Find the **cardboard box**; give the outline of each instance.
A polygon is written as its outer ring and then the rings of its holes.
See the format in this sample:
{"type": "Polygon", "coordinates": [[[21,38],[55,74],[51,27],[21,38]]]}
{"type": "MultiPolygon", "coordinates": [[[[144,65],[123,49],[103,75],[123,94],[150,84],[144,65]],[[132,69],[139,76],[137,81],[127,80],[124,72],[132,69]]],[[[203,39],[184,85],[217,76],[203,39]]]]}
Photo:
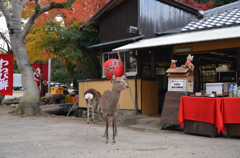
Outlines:
{"type": "Polygon", "coordinates": [[[206,83],[206,94],[210,94],[214,91],[217,93],[215,94],[219,94],[228,93],[229,90],[228,83],[206,83]]]}

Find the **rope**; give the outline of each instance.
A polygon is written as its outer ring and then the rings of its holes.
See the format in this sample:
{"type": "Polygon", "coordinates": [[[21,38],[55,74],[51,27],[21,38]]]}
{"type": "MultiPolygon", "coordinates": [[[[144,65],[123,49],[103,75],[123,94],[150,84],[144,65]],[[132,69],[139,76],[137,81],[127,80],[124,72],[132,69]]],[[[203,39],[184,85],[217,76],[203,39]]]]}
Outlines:
{"type": "Polygon", "coordinates": [[[51,95],[51,93],[48,94],[48,95],[40,98],[40,100],[47,97],[51,95]]]}

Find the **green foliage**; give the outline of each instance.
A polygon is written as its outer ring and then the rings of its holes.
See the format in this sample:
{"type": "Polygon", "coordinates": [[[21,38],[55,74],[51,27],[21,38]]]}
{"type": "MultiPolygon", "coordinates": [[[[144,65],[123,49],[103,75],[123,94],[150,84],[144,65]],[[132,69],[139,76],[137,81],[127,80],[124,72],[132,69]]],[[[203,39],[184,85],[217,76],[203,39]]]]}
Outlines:
{"type": "Polygon", "coordinates": [[[20,73],[19,69],[18,68],[16,60],[14,60],[13,65],[13,73],[20,73]]]}
{"type": "MultiPolygon", "coordinates": [[[[101,69],[98,57],[98,53],[90,51],[87,47],[96,43],[99,41],[99,32],[91,27],[89,24],[82,22],[78,22],[71,25],[67,27],[61,26],[61,24],[52,22],[48,22],[46,25],[46,31],[48,35],[53,35],[43,43],[42,43],[41,47],[49,52],[54,53],[57,57],[61,57],[67,69],[72,80],[73,80],[74,72],[76,72],[75,67],[81,74],[79,79],[94,78],[99,78],[101,74],[101,69]],[[77,59],[80,59],[81,66],[76,67],[77,59]],[[82,26],[80,31],[79,26],[82,26]]],[[[58,71],[57,75],[61,75],[58,71]]]]}
{"type": "Polygon", "coordinates": [[[71,80],[68,73],[67,69],[65,67],[65,63],[61,61],[57,58],[56,58],[52,60],[52,64],[51,68],[52,66],[51,73],[52,71],[51,76],[51,80],[54,81],[61,83],[71,83],[71,80]]]}

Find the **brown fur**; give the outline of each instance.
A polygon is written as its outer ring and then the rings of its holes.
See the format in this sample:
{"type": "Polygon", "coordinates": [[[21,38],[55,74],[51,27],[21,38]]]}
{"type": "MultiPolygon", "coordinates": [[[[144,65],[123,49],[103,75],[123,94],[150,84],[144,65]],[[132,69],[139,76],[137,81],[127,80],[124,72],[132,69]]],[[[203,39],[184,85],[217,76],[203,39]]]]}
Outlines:
{"type": "Polygon", "coordinates": [[[121,91],[127,89],[129,86],[124,82],[124,78],[122,77],[115,78],[114,74],[112,77],[112,89],[104,92],[100,100],[99,104],[105,118],[106,122],[106,127],[104,135],[106,136],[106,143],[108,143],[108,126],[110,118],[112,118],[113,136],[113,143],[115,143],[115,137],[117,134],[117,117],[118,111],[120,107],[120,95],[121,91]]]}
{"type": "Polygon", "coordinates": [[[100,116],[99,101],[101,97],[101,93],[97,91],[94,89],[87,89],[89,90],[85,91],[84,96],[84,98],[86,94],[89,93],[93,95],[93,97],[90,101],[90,99],[85,99],[87,108],[87,124],[89,124],[89,109],[91,105],[92,107],[92,119],[95,124],[94,111],[95,107],[99,108],[98,109],[98,113],[100,121],[101,120],[100,116]]]}

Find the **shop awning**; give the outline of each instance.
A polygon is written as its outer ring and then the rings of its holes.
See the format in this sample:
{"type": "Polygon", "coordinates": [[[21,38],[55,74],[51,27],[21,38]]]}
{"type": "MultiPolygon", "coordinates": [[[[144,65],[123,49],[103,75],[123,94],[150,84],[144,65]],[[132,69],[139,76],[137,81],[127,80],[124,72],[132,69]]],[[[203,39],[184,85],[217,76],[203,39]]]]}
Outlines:
{"type": "Polygon", "coordinates": [[[198,42],[209,41],[226,39],[239,38],[240,38],[240,26],[233,26],[231,27],[221,28],[206,30],[199,31],[187,32],[169,35],[166,35],[159,37],[148,39],[141,40],[130,44],[113,49],[113,51],[125,51],[130,50],[147,48],[163,46],[172,45],[182,44],[198,42]]]}
{"type": "Polygon", "coordinates": [[[139,36],[138,36],[130,38],[118,40],[108,42],[96,44],[96,45],[89,46],[88,49],[100,49],[106,47],[123,45],[128,43],[131,42],[135,42],[135,41],[143,38],[145,36],[143,35],[139,36]]]}

